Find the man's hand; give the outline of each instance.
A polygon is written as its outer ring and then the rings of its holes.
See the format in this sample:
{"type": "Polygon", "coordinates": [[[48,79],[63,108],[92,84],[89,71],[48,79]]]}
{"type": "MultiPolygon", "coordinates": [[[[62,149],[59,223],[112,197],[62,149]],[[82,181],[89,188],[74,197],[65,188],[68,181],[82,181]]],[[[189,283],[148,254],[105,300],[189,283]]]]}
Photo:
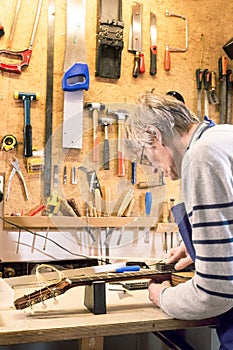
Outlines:
{"type": "Polygon", "coordinates": [[[188,252],[183,242],[179,247],[173,248],[170,249],[168,253],[167,263],[172,263],[177,262],[174,267],[177,270],[181,270],[193,263],[193,261],[188,253],[188,252]]]}
{"type": "Polygon", "coordinates": [[[148,290],[149,292],[149,298],[150,300],[155,306],[160,307],[159,302],[159,296],[161,291],[166,288],[171,287],[171,285],[169,281],[165,281],[160,284],[157,284],[153,282],[153,279],[152,279],[149,284],[148,290]]]}

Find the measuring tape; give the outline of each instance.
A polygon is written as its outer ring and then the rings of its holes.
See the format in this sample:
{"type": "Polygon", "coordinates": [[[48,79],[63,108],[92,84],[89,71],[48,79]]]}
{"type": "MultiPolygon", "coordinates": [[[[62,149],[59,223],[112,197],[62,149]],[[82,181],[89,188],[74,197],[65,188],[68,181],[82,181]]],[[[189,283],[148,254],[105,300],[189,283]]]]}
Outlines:
{"type": "Polygon", "coordinates": [[[15,136],[11,135],[6,135],[2,140],[2,150],[3,148],[6,152],[7,151],[11,150],[16,147],[19,143],[17,140],[15,136]]]}

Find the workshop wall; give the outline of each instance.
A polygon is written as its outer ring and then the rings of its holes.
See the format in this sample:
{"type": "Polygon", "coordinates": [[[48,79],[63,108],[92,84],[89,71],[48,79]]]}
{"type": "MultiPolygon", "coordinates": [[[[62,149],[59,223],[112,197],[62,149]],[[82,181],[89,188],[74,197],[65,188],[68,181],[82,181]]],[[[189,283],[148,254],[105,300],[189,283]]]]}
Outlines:
{"type": "MultiPolygon", "coordinates": [[[[89,90],[84,92],[84,102],[102,102],[108,107],[114,106],[129,107],[135,104],[139,94],[152,89],[159,93],[165,93],[170,90],[176,90],[182,94],[188,107],[196,113],[197,95],[195,72],[198,68],[218,71],[218,59],[224,53],[222,47],[231,37],[233,32],[232,16],[233,6],[232,0],[218,0],[214,1],[202,0],[143,0],[143,51],[145,55],[146,72],[137,78],[132,77],[134,55],[127,50],[132,6],[133,1],[123,0],[124,46],[122,53],[121,76],[118,80],[95,77],[97,14],[97,0],[86,0],[86,54],[90,77],[89,90]],[[156,12],[158,36],[157,74],[153,76],[149,75],[150,45],[150,11],[156,12]],[[164,52],[166,42],[171,47],[185,47],[185,25],[183,20],[165,16],[166,10],[186,16],[188,23],[188,52],[171,53],[171,69],[167,73],[164,69],[164,52]]],[[[43,150],[45,146],[45,111],[46,105],[48,1],[44,0],[29,65],[20,75],[1,71],[0,77],[1,89],[0,97],[1,113],[1,138],[9,134],[14,135],[20,144],[11,151],[0,150],[0,172],[5,178],[5,195],[7,190],[11,168],[10,160],[15,156],[18,160],[28,188],[29,198],[26,202],[22,185],[17,176],[12,180],[11,189],[8,201],[4,200],[3,213],[7,215],[25,213],[45,201],[43,197],[43,175],[27,173],[26,161],[23,155],[23,140],[24,110],[22,101],[14,99],[14,91],[35,92],[40,94],[39,100],[31,102],[31,121],[33,137],[33,146],[38,150],[43,150]]],[[[76,198],[83,215],[85,215],[83,194],[79,186],[71,185],[71,167],[83,165],[87,167],[96,169],[101,185],[111,187],[111,199],[115,204],[115,198],[130,184],[130,161],[126,161],[126,176],[122,178],[117,177],[116,143],[117,139],[117,123],[109,126],[109,135],[112,155],[110,170],[102,170],[102,162],[92,165],[88,158],[92,151],[92,117],[90,112],[84,112],[84,123],[83,146],[82,150],[62,150],[61,143],[64,97],[61,84],[63,75],[63,66],[65,50],[66,26],[66,0],[56,0],[55,25],[53,113],[53,141],[52,162],[59,165],[59,194],[65,199],[72,197],[76,198]],[[67,185],[62,184],[62,172],[65,165],[67,166],[67,185]]],[[[11,49],[18,52],[28,48],[36,10],[36,1],[24,0],[21,5],[11,49]]],[[[166,185],[152,190],[155,200],[153,215],[158,215],[162,203],[172,197],[178,201],[180,194],[180,182],[166,181],[166,185]]],[[[3,0],[1,4],[1,22],[4,26],[5,35],[0,38],[1,49],[7,47],[16,4],[16,0],[3,0]]],[[[135,189],[136,204],[131,215],[145,215],[145,211],[141,203],[144,193],[135,189]]],[[[153,175],[138,167],[138,182],[153,178],[153,175]]],[[[210,117],[219,122],[218,105],[210,105],[210,117]]],[[[100,153],[104,138],[103,126],[99,126],[98,134],[101,142],[100,153]]],[[[5,57],[1,55],[1,61],[5,61],[5,57]]],[[[229,60],[229,69],[233,65],[229,60]]],[[[219,90],[217,81],[217,95],[219,90]]],[[[202,100],[204,106],[204,93],[202,100]]]]}

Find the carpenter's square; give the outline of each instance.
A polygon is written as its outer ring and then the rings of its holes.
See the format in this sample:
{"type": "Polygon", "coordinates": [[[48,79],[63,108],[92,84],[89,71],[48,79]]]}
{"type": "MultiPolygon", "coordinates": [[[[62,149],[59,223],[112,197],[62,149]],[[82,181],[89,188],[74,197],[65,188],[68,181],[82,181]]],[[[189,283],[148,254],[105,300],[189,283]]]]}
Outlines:
{"type": "Polygon", "coordinates": [[[66,44],[64,64],[64,71],[65,73],[62,82],[62,88],[64,92],[64,109],[63,132],[63,148],[73,148],[78,149],[82,148],[82,138],[83,116],[83,103],[84,95],[83,90],[88,90],[89,86],[89,71],[86,63],[85,36],[86,1],[87,0],[67,0],[66,29],[66,44]]]}

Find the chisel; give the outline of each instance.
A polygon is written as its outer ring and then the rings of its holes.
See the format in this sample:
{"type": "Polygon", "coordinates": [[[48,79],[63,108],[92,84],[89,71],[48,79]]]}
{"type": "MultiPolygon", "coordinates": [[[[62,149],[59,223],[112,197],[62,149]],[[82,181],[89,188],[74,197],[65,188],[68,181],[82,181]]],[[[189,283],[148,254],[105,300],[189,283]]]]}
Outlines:
{"type": "Polygon", "coordinates": [[[219,103],[218,98],[216,92],[216,73],[215,71],[211,71],[210,76],[210,87],[209,100],[211,104],[217,104],[219,103]]]}
{"type": "Polygon", "coordinates": [[[201,104],[202,100],[202,71],[201,69],[197,69],[196,72],[196,77],[197,93],[197,117],[200,118],[202,117],[202,108],[201,104]]]}
{"type": "Polygon", "coordinates": [[[227,124],[231,124],[231,120],[232,104],[232,70],[230,69],[228,71],[227,69],[227,74],[226,78],[227,80],[226,86],[227,84],[227,103],[226,118],[226,122],[227,124]]]}
{"type": "Polygon", "coordinates": [[[226,84],[227,84],[226,78],[227,70],[227,59],[226,55],[224,55],[220,57],[218,63],[219,72],[220,92],[219,115],[220,113],[220,123],[223,124],[226,122],[226,94],[227,88],[226,84]]]}
{"type": "Polygon", "coordinates": [[[204,69],[203,75],[204,87],[204,116],[209,117],[209,101],[208,94],[210,78],[210,74],[208,70],[209,69],[204,69]]]}
{"type": "Polygon", "coordinates": [[[121,203],[117,213],[117,216],[122,216],[126,209],[130,203],[132,199],[134,194],[134,190],[130,189],[125,195],[121,203]]]}

